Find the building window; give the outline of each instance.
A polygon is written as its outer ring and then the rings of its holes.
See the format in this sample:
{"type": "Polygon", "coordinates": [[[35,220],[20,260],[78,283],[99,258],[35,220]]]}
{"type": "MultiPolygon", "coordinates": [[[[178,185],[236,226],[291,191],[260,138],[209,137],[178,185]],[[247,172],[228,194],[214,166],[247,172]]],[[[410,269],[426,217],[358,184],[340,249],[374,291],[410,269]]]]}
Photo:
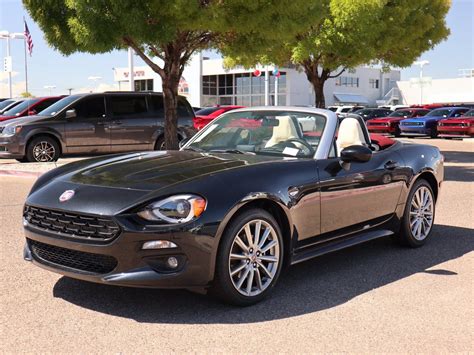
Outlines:
{"type": "Polygon", "coordinates": [[[231,74],[225,74],[223,75],[219,75],[218,78],[219,95],[232,95],[234,92],[234,84],[233,75],[231,74]]]}
{"type": "Polygon", "coordinates": [[[370,88],[377,89],[379,88],[379,80],[377,79],[369,79],[369,84],[370,88]]]}
{"type": "Polygon", "coordinates": [[[217,75],[209,75],[207,76],[203,76],[202,81],[202,94],[205,95],[217,95],[217,75]]]}
{"type": "Polygon", "coordinates": [[[359,87],[359,78],[357,77],[353,77],[341,76],[336,79],[336,86],[356,87],[359,87]]]}
{"type": "Polygon", "coordinates": [[[135,90],[136,91],[138,92],[153,91],[153,79],[142,79],[140,80],[134,80],[135,90]]]}

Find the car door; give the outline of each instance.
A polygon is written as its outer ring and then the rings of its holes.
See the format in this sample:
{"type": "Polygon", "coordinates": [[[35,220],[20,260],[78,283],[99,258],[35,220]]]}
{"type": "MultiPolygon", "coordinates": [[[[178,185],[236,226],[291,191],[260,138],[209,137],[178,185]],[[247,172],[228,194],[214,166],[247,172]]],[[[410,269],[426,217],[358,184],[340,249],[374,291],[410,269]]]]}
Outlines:
{"type": "Polygon", "coordinates": [[[109,127],[111,138],[111,150],[114,152],[127,151],[146,150],[153,149],[153,135],[157,126],[157,119],[151,113],[148,106],[145,94],[111,94],[107,96],[107,105],[110,116],[109,127]]]}
{"type": "Polygon", "coordinates": [[[320,181],[321,201],[321,234],[337,231],[342,234],[356,232],[373,225],[389,217],[395,212],[404,181],[403,164],[399,155],[392,147],[378,152],[374,152],[369,162],[351,162],[349,166],[341,167],[340,159],[336,156],[337,148],[333,149],[333,155],[328,158],[317,162],[320,181]]]}
{"type": "Polygon", "coordinates": [[[110,152],[110,135],[108,130],[106,129],[107,119],[105,112],[105,104],[104,95],[87,96],[79,100],[69,107],[66,111],[74,110],[76,116],[66,117],[64,119],[65,138],[68,153],[106,153],[110,152]]]}

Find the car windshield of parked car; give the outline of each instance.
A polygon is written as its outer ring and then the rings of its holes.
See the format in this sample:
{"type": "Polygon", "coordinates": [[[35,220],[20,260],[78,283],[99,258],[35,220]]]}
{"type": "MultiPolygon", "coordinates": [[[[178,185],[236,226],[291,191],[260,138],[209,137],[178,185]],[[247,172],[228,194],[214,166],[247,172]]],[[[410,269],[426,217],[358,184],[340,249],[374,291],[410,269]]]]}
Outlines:
{"type": "Polygon", "coordinates": [[[44,110],[38,113],[37,115],[42,116],[49,116],[54,115],[58,112],[62,110],[81,97],[83,96],[81,95],[72,95],[63,98],[52,105],[48,107],[44,110]]]}
{"type": "Polygon", "coordinates": [[[438,117],[449,116],[452,111],[453,110],[445,109],[437,109],[430,111],[427,115],[427,116],[438,117]]]}
{"type": "Polygon", "coordinates": [[[5,100],[1,102],[0,103],[0,111],[11,105],[11,104],[15,102],[15,100],[5,100]]]}
{"type": "Polygon", "coordinates": [[[374,110],[370,109],[360,109],[362,110],[358,110],[353,113],[364,116],[371,114],[374,110]]]}
{"type": "Polygon", "coordinates": [[[193,150],[201,152],[215,152],[282,156],[289,157],[309,158],[313,156],[316,151],[326,125],[326,118],[321,115],[303,112],[281,111],[257,111],[229,112],[213,122],[195,136],[183,149],[193,150]]]}
{"type": "Polygon", "coordinates": [[[468,111],[461,116],[468,117],[473,117],[474,115],[474,109],[472,109],[468,111]]]}
{"type": "Polygon", "coordinates": [[[337,111],[337,107],[330,107],[327,109],[333,112],[336,112],[337,111]]]}
{"type": "Polygon", "coordinates": [[[388,117],[407,117],[411,115],[411,112],[409,111],[404,111],[398,110],[400,111],[395,111],[391,113],[388,117]]]}
{"type": "Polygon", "coordinates": [[[196,112],[195,111],[195,115],[197,115],[206,116],[211,114],[221,109],[221,107],[211,107],[209,108],[205,108],[200,110],[196,112]]]}
{"type": "Polygon", "coordinates": [[[30,106],[31,106],[39,101],[39,99],[28,99],[30,100],[26,100],[3,113],[4,116],[17,116],[19,115],[30,106]]]}

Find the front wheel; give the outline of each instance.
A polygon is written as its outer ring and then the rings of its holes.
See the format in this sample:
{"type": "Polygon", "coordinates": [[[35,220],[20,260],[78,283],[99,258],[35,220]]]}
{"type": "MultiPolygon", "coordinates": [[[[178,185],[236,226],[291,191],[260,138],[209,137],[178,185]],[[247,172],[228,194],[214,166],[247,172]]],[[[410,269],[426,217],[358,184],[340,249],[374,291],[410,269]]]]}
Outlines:
{"type": "Polygon", "coordinates": [[[401,243],[413,247],[421,247],[426,241],[431,233],[434,222],[435,212],[435,203],[433,191],[429,183],[426,180],[422,179],[415,183],[408,196],[400,232],[398,238],[401,243]]]}
{"type": "Polygon", "coordinates": [[[34,138],[28,145],[26,152],[26,160],[29,162],[49,162],[58,161],[60,154],[60,149],[58,144],[53,138],[46,136],[42,136],[34,138]]]}
{"type": "Polygon", "coordinates": [[[430,137],[433,138],[437,138],[438,136],[438,132],[436,128],[432,128],[430,132],[430,137]]]}
{"type": "Polygon", "coordinates": [[[282,267],[284,251],[281,230],[272,215],[262,209],[253,209],[244,212],[234,219],[227,228],[222,238],[216,262],[216,274],[212,291],[225,302],[235,305],[244,306],[255,304],[267,296],[277,281],[282,267]]]}

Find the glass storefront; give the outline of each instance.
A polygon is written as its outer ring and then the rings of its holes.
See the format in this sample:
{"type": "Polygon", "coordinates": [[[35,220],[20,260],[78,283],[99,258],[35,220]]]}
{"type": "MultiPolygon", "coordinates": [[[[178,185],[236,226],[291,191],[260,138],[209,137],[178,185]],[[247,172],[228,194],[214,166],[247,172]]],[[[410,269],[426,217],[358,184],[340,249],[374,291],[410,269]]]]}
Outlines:
{"type": "Polygon", "coordinates": [[[153,79],[143,79],[141,80],[136,80],[134,81],[135,89],[136,92],[153,91],[153,79]]]}
{"type": "MultiPolygon", "coordinates": [[[[203,94],[202,106],[212,106],[217,104],[224,105],[261,106],[265,105],[265,75],[263,72],[260,77],[255,76],[251,73],[241,73],[237,74],[231,74],[211,75],[203,76],[202,83],[202,96],[203,94]]],[[[286,73],[281,71],[278,80],[278,105],[286,105],[286,73]]],[[[269,104],[273,106],[275,99],[275,77],[270,71],[269,80],[269,104]]]]}

